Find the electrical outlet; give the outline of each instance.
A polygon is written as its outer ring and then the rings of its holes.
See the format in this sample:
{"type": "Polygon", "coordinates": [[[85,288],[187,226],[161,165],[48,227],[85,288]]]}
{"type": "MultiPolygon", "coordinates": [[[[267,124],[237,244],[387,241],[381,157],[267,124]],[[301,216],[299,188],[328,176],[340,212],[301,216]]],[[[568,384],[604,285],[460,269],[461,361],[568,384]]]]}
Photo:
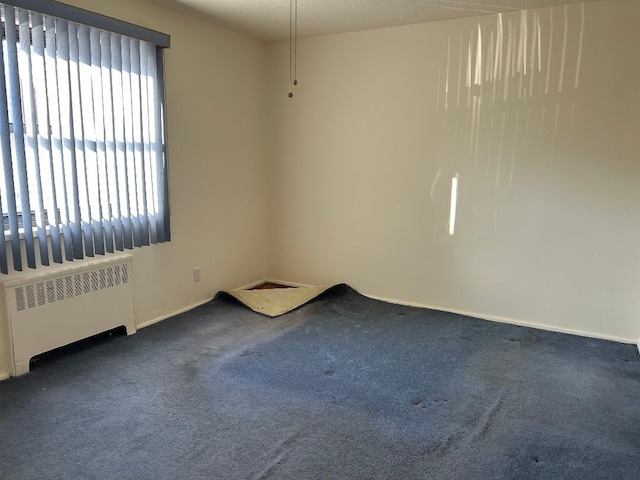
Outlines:
{"type": "Polygon", "coordinates": [[[200,267],[195,267],[193,270],[193,278],[194,282],[199,282],[201,279],[201,272],[200,267]]]}

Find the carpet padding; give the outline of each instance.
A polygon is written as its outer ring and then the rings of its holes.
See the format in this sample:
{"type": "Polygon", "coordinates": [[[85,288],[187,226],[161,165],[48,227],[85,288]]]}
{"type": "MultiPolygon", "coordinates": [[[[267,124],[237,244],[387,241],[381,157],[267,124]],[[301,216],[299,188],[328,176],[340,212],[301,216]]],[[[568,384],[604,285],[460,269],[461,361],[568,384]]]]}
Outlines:
{"type": "Polygon", "coordinates": [[[488,322],[457,315],[383,303],[363,297],[345,285],[332,288],[315,301],[275,319],[264,318],[224,295],[201,307],[142,330],[130,337],[118,337],[44,364],[26,376],[0,382],[0,478],[5,479],[443,479],[640,479],[640,359],[634,346],[488,322]]]}
{"type": "Polygon", "coordinates": [[[332,287],[330,284],[326,286],[315,286],[284,288],[254,289],[243,289],[226,291],[221,293],[230,295],[255,312],[263,314],[270,317],[276,317],[294,310],[311,301],[332,287]]]}

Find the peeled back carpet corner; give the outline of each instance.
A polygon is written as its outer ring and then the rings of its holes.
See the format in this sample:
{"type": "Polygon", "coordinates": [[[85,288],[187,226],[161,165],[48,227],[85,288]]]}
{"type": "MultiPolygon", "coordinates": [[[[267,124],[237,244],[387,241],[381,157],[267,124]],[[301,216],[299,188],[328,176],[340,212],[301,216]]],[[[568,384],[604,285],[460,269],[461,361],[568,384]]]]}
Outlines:
{"type": "Polygon", "coordinates": [[[224,294],[193,310],[151,326],[129,337],[117,336],[40,364],[29,375],[0,382],[0,478],[8,480],[71,479],[214,479],[218,480],[395,479],[588,479],[637,480],[640,476],[640,359],[635,346],[489,322],[453,314],[390,304],[366,298],[343,284],[290,313],[271,319],[252,312],[224,294]]]}
{"type": "Polygon", "coordinates": [[[303,287],[260,289],[241,289],[222,292],[230,295],[255,312],[260,313],[273,318],[284,314],[290,312],[314,299],[332,287],[331,285],[323,286],[303,287]]]}

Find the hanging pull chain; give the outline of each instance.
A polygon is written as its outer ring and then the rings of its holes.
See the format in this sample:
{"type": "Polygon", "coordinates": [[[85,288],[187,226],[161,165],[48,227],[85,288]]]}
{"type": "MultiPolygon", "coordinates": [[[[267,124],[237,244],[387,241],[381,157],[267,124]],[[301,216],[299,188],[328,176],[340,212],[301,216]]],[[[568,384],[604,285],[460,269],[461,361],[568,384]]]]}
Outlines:
{"type": "Polygon", "coordinates": [[[298,20],[298,0],[289,0],[290,5],[289,14],[289,88],[288,97],[293,99],[293,91],[292,86],[298,86],[297,75],[297,54],[298,20]]]}
{"type": "Polygon", "coordinates": [[[293,98],[292,85],[293,57],[292,59],[293,44],[292,46],[293,28],[293,4],[294,0],[290,0],[289,19],[289,88],[288,97],[293,98]]]}
{"type": "Polygon", "coordinates": [[[296,87],[298,83],[297,78],[297,50],[298,28],[298,0],[295,0],[295,7],[294,40],[294,81],[293,83],[296,87]]]}

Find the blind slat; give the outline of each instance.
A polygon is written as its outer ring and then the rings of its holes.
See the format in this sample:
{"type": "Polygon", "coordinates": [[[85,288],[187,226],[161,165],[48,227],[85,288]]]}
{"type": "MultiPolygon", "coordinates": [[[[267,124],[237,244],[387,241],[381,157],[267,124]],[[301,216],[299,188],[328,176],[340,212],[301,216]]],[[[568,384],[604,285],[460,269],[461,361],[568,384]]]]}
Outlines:
{"type": "Polygon", "coordinates": [[[80,231],[78,191],[76,174],[77,170],[75,155],[74,127],[71,106],[72,101],[70,79],[70,47],[68,21],[57,19],[55,23],[56,27],[56,50],[58,86],[58,92],[62,145],[63,171],[65,198],[65,217],[62,222],[62,226],[68,260],[75,258],[82,258],[82,240],[80,231]]]}
{"type": "Polygon", "coordinates": [[[132,151],[129,174],[129,186],[131,194],[131,201],[130,205],[134,229],[134,245],[140,247],[145,245],[145,237],[148,237],[145,219],[143,215],[143,209],[141,186],[141,176],[142,152],[140,126],[140,99],[139,76],[140,72],[139,63],[139,42],[134,39],[129,39],[129,53],[130,57],[129,72],[129,77],[130,83],[128,87],[132,91],[129,100],[131,101],[132,145],[132,151]]]}
{"type": "Polygon", "coordinates": [[[14,180],[12,161],[10,125],[8,114],[8,109],[7,86],[5,80],[5,70],[4,49],[0,49],[0,149],[2,156],[4,183],[3,196],[6,200],[13,264],[14,269],[19,271],[22,270],[22,261],[17,209],[15,193],[14,180]]]}
{"type": "Polygon", "coordinates": [[[50,141],[50,187],[55,200],[55,210],[50,217],[51,230],[56,230],[55,239],[57,243],[53,244],[54,239],[52,235],[52,248],[54,252],[54,261],[62,264],[62,245],[64,245],[64,256],[68,261],[71,257],[65,236],[60,235],[58,227],[62,219],[66,219],[67,205],[65,191],[64,171],[62,167],[62,143],[58,95],[59,97],[56,56],[55,20],[50,17],[44,17],[45,31],[45,46],[44,57],[45,77],[47,94],[45,102],[48,114],[46,121],[42,128],[47,129],[50,141]]]}
{"type": "Polygon", "coordinates": [[[105,254],[103,232],[101,218],[102,218],[99,187],[99,178],[97,168],[98,161],[94,109],[94,91],[92,83],[90,29],[84,26],[79,26],[80,89],[81,89],[84,129],[84,145],[87,182],[89,186],[89,203],[91,207],[91,215],[89,227],[93,243],[93,254],[105,254]]]}
{"type": "Polygon", "coordinates": [[[157,243],[157,226],[155,220],[155,208],[153,202],[153,170],[151,164],[152,147],[153,137],[151,133],[153,129],[151,123],[153,119],[150,108],[149,89],[149,84],[154,81],[149,69],[149,57],[147,48],[147,44],[140,43],[141,71],[140,81],[141,93],[141,119],[142,129],[143,161],[141,166],[142,174],[141,180],[144,202],[144,212],[149,228],[149,239],[151,243],[157,243]]]}
{"type": "MultiPolygon", "coordinates": [[[[40,183],[43,188],[43,200],[48,224],[56,227],[58,210],[55,192],[53,158],[49,117],[45,59],[45,47],[44,20],[41,14],[32,14],[32,65],[33,83],[38,86],[35,89],[36,115],[38,126],[38,148],[40,163],[40,183]]],[[[56,228],[49,229],[52,256],[55,263],[62,263],[62,252],[60,231],[56,228]]]]}
{"type": "Polygon", "coordinates": [[[120,200],[118,194],[116,160],[117,151],[115,141],[115,96],[112,78],[114,70],[112,67],[112,35],[107,32],[102,32],[102,77],[104,112],[105,138],[106,146],[106,183],[108,194],[108,200],[110,209],[109,216],[112,222],[115,249],[119,251],[123,251],[123,231],[120,213],[120,200]]]}
{"type": "MultiPolygon", "coordinates": [[[[150,188],[153,192],[152,198],[153,210],[153,214],[152,219],[155,223],[158,241],[164,241],[164,232],[159,214],[161,210],[159,200],[161,195],[160,192],[161,185],[158,181],[158,159],[162,159],[163,153],[161,148],[163,137],[163,130],[158,122],[160,116],[159,107],[156,103],[157,95],[156,96],[157,80],[149,80],[149,110],[151,130],[151,135],[150,140],[152,148],[151,159],[152,164],[150,170],[152,176],[150,188]]],[[[148,52],[149,72],[157,72],[156,57],[154,52],[148,52]]]]}
{"type": "MultiPolygon", "coordinates": [[[[49,257],[45,213],[41,180],[39,152],[37,141],[37,121],[35,109],[35,98],[31,95],[24,95],[23,101],[25,128],[25,155],[30,166],[35,175],[28,175],[29,190],[33,195],[32,205],[34,209],[41,264],[49,266],[49,257]]],[[[24,89],[29,92],[33,91],[33,80],[29,12],[22,10],[18,10],[19,34],[19,73],[22,80],[24,89]]]]}
{"type": "Polygon", "coordinates": [[[14,27],[16,15],[13,7],[5,7],[5,17],[13,21],[12,28],[6,29],[6,34],[9,95],[9,101],[14,132],[14,157],[17,168],[17,174],[21,199],[22,215],[22,221],[24,229],[24,239],[28,268],[36,268],[35,250],[28,183],[27,168],[27,161],[25,151],[24,126],[22,111],[21,89],[18,68],[16,31],[14,27]]]}
{"type": "Polygon", "coordinates": [[[164,92],[164,59],[162,49],[156,49],[156,69],[157,75],[156,80],[157,84],[156,93],[156,121],[158,126],[157,139],[159,152],[156,159],[156,168],[158,172],[162,172],[162,175],[158,175],[158,202],[161,209],[158,214],[161,219],[163,237],[158,238],[160,242],[167,242],[171,240],[170,221],[169,182],[169,174],[167,162],[167,150],[165,139],[165,122],[166,114],[164,110],[165,103],[163,98],[164,92]]]}
{"type": "Polygon", "coordinates": [[[69,27],[69,69],[71,98],[77,100],[72,103],[72,113],[74,130],[74,144],[76,164],[75,176],[78,195],[79,224],[84,247],[84,253],[88,256],[94,256],[92,227],[91,226],[91,209],[89,199],[89,183],[87,179],[83,112],[82,108],[83,98],[80,86],[80,71],[79,67],[80,59],[78,40],[78,29],[76,24],[70,22],[69,27]]]}
{"type": "Polygon", "coordinates": [[[126,190],[127,194],[125,207],[127,215],[131,222],[132,235],[130,247],[137,246],[141,246],[141,229],[136,207],[137,201],[135,186],[135,161],[133,127],[133,120],[131,80],[131,39],[123,38],[121,46],[122,48],[122,75],[124,118],[125,162],[123,166],[123,181],[126,186],[126,190]]]}
{"type": "Polygon", "coordinates": [[[99,163],[102,196],[103,212],[103,221],[105,228],[106,250],[110,253],[114,252],[114,242],[114,238],[117,234],[113,220],[113,197],[111,189],[110,169],[109,165],[112,155],[113,142],[109,140],[113,135],[113,124],[111,99],[112,95],[110,81],[111,57],[109,33],[102,31],[100,35],[100,43],[99,47],[100,55],[99,101],[102,118],[101,119],[102,128],[99,133],[103,148],[100,149],[100,165],[99,163]]]}
{"type": "Polygon", "coordinates": [[[113,108],[114,144],[115,160],[114,170],[117,181],[116,189],[118,193],[118,197],[117,206],[118,210],[117,215],[120,222],[121,233],[123,241],[122,248],[133,248],[131,222],[129,216],[128,201],[128,193],[126,173],[126,147],[124,113],[123,94],[123,77],[122,70],[123,66],[122,57],[122,46],[121,37],[116,35],[111,35],[112,74],[113,108]]]}
{"type": "Polygon", "coordinates": [[[101,245],[99,250],[96,242],[96,253],[104,254],[113,252],[113,242],[110,218],[107,218],[109,210],[108,201],[108,193],[106,189],[106,174],[105,170],[106,162],[106,148],[104,136],[104,120],[102,94],[101,58],[100,31],[96,29],[90,29],[91,75],[93,98],[94,128],[94,139],[96,143],[97,161],[95,172],[96,172],[99,209],[99,216],[98,221],[101,226],[100,239],[101,245]]]}

